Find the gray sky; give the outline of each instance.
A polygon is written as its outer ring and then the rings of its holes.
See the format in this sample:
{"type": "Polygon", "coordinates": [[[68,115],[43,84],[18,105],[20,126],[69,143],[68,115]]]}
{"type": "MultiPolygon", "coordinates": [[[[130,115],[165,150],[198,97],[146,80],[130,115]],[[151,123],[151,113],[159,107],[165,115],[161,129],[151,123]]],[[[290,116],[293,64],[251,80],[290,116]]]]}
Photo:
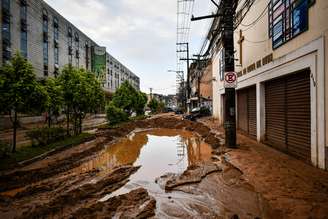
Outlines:
{"type": "MultiPolygon", "coordinates": [[[[171,93],[175,93],[175,74],[166,72],[169,69],[175,69],[176,65],[176,55],[175,51],[176,35],[176,12],[177,0],[68,0],[44,0],[71,22],[100,45],[107,47],[107,51],[140,77],[141,81],[141,90],[148,93],[150,87],[154,88],[154,92],[166,94],[171,93]]],[[[191,38],[191,54],[197,53],[202,43],[203,37],[208,27],[208,21],[192,23],[191,38]]],[[[195,0],[195,4],[194,15],[200,15],[207,14],[211,9],[211,5],[209,0],[195,0]]]]}

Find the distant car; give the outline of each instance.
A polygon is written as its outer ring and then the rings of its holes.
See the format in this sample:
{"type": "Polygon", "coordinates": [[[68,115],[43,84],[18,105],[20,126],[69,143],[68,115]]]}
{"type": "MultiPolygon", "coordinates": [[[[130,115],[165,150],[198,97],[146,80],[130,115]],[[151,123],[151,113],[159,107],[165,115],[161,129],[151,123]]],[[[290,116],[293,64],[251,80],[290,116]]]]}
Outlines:
{"type": "Polygon", "coordinates": [[[179,115],[184,114],[183,110],[179,108],[175,108],[173,111],[175,112],[175,114],[179,115]]]}
{"type": "Polygon", "coordinates": [[[184,118],[185,119],[192,121],[197,121],[195,120],[202,117],[209,116],[211,114],[210,111],[210,109],[206,107],[195,107],[197,108],[193,108],[188,115],[185,115],[184,118]]]}
{"type": "Polygon", "coordinates": [[[149,116],[151,114],[151,110],[146,110],[145,113],[146,116],[149,116]]]}
{"type": "Polygon", "coordinates": [[[173,109],[169,107],[165,107],[163,111],[165,113],[174,112],[174,110],[173,109]]]}

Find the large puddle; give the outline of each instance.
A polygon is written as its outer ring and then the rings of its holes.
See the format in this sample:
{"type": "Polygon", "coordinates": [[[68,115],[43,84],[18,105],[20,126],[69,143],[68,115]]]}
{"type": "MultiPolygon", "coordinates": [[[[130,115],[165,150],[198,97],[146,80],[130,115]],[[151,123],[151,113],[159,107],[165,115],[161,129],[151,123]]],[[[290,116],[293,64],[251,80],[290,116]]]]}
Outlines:
{"type": "Polygon", "coordinates": [[[107,149],[102,152],[98,156],[74,170],[74,172],[83,173],[96,168],[101,171],[98,174],[103,175],[109,172],[115,167],[122,165],[131,164],[135,166],[141,166],[137,172],[130,176],[129,181],[125,186],[113,193],[108,195],[101,200],[104,201],[113,196],[126,193],[136,188],[141,187],[145,188],[151,193],[158,192],[162,193],[161,188],[155,183],[155,179],[167,173],[181,173],[186,170],[188,166],[199,164],[202,162],[210,160],[212,151],[210,146],[202,141],[200,137],[190,132],[181,130],[161,129],[153,129],[151,130],[134,132],[127,137],[114,144],[109,145],[107,149]]]}

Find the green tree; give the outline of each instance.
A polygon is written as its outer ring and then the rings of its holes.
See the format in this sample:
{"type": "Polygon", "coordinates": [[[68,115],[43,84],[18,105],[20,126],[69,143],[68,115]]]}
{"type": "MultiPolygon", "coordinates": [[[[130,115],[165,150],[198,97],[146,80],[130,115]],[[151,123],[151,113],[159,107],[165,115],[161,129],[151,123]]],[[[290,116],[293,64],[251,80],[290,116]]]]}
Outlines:
{"type": "Polygon", "coordinates": [[[54,116],[58,116],[59,115],[62,108],[63,104],[64,101],[62,88],[58,80],[54,78],[48,78],[45,82],[45,88],[47,92],[48,96],[48,100],[46,106],[48,114],[48,125],[49,129],[51,127],[52,119],[54,116]]]}
{"type": "Polygon", "coordinates": [[[62,87],[63,91],[64,102],[66,107],[67,127],[67,132],[69,135],[69,124],[72,119],[73,123],[74,133],[76,135],[82,132],[82,122],[87,113],[94,112],[96,108],[104,104],[104,93],[99,82],[93,74],[83,69],[78,69],[71,66],[66,66],[59,77],[59,81],[62,87]]]}
{"type": "Polygon", "coordinates": [[[16,139],[17,129],[19,125],[18,113],[24,113],[29,112],[40,111],[44,109],[48,98],[47,93],[42,85],[37,81],[36,76],[34,72],[33,67],[29,62],[18,53],[13,56],[10,62],[3,65],[0,69],[0,103],[1,111],[5,113],[9,113],[13,124],[13,142],[12,151],[15,152],[16,150],[16,139]]]}
{"type": "Polygon", "coordinates": [[[134,106],[134,110],[138,116],[143,115],[144,115],[144,109],[147,103],[147,101],[148,99],[146,94],[142,92],[138,92],[136,97],[135,100],[134,106]]]}
{"type": "Polygon", "coordinates": [[[136,89],[127,81],[125,81],[116,91],[113,96],[112,101],[112,102],[114,105],[115,106],[122,109],[130,115],[135,108],[136,99],[138,95],[138,93],[136,89]]]}
{"type": "Polygon", "coordinates": [[[106,107],[106,113],[107,119],[111,125],[115,125],[118,124],[122,122],[128,121],[129,117],[127,113],[123,111],[123,109],[117,107],[112,103],[114,102],[110,102],[106,107]]]}
{"type": "Polygon", "coordinates": [[[148,106],[150,109],[152,113],[156,113],[158,109],[159,105],[159,101],[157,99],[153,98],[152,98],[148,104],[148,106]]]}

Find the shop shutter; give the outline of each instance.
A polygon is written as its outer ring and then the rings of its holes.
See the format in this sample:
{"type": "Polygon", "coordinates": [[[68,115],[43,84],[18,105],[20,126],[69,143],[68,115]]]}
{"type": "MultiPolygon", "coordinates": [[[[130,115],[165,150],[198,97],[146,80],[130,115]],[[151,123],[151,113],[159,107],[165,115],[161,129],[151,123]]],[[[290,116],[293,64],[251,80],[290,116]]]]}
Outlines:
{"type": "Polygon", "coordinates": [[[270,81],[265,84],[266,124],[266,142],[276,148],[284,151],[296,157],[309,162],[311,158],[311,122],[310,99],[310,75],[309,71],[304,71],[299,73],[293,74],[286,77],[270,81]]]}
{"type": "Polygon", "coordinates": [[[311,153],[311,120],[310,97],[310,73],[306,71],[306,72],[295,74],[289,77],[287,81],[286,100],[287,98],[287,142],[288,152],[293,155],[303,160],[310,161],[311,153]]]}
{"type": "Polygon", "coordinates": [[[250,137],[255,138],[256,138],[257,134],[257,126],[256,119],[257,121],[256,114],[256,87],[254,86],[250,88],[249,87],[248,98],[248,130],[250,137]]]}
{"type": "Polygon", "coordinates": [[[248,98],[248,89],[244,89],[239,91],[237,96],[238,100],[237,106],[238,108],[237,112],[238,114],[238,120],[237,124],[238,124],[237,128],[243,132],[249,133],[248,132],[248,108],[247,104],[248,98]]]}
{"type": "Polygon", "coordinates": [[[238,105],[238,119],[237,123],[238,125],[238,129],[253,138],[256,138],[257,133],[256,120],[256,88],[257,87],[254,86],[240,90],[238,90],[237,94],[238,102],[237,107],[238,105]]]}

